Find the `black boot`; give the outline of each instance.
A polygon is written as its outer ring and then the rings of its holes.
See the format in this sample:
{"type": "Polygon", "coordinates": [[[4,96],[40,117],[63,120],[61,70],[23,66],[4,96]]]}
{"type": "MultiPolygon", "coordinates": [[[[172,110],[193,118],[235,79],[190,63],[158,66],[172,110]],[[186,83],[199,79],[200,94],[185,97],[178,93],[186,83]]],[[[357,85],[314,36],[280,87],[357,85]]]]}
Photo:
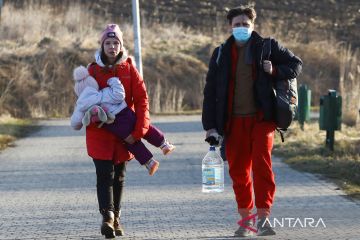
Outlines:
{"type": "Polygon", "coordinates": [[[104,237],[106,238],[115,238],[114,225],[114,213],[111,211],[106,210],[102,210],[101,213],[103,217],[103,219],[101,227],[101,234],[106,236],[104,237]]]}
{"type": "Polygon", "coordinates": [[[124,234],[124,230],[120,222],[120,220],[121,210],[117,211],[115,211],[114,214],[115,214],[114,225],[115,235],[118,236],[123,236],[124,234]]]}

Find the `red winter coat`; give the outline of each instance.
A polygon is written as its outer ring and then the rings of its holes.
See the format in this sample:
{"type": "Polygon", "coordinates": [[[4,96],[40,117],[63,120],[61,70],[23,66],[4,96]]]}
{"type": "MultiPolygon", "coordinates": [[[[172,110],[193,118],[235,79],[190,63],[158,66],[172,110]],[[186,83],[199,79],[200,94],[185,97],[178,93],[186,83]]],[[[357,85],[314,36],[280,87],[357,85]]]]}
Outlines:
{"type": "MultiPolygon", "coordinates": [[[[100,89],[107,87],[107,80],[111,77],[117,76],[123,85],[125,90],[125,100],[128,106],[134,110],[137,118],[135,128],[131,134],[137,140],[141,139],[148,131],[150,121],[149,118],[149,110],[148,97],[143,79],[139,74],[132,62],[132,59],[124,55],[113,68],[105,68],[98,53],[95,55],[96,63],[91,64],[88,68],[90,75],[94,77],[97,81],[100,89]]],[[[129,160],[134,157],[132,154],[128,152],[122,140],[117,138],[115,135],[102,128],[98,128],[96,124],[90,124],[86,129],[86,142],[88,155],[93,158],[103,160],[114,160],[115,164],[129,160]]]]}

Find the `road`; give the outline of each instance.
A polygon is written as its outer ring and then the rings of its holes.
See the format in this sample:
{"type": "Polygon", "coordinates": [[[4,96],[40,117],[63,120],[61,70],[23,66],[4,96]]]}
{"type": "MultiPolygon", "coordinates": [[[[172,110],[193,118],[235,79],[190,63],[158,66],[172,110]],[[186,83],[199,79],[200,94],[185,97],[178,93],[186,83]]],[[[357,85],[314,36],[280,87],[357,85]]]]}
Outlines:
{"type": "MultiPolygon", "coordinates": [[[[69,127],[69,119],[41,121],[42,128],[30,136],[16,142],[16,146],[5,150],[0,155],[0,239],[103,239],[99,232],[101,217],[98,212],[95,185],[96,181],[93,163],[86,153],[84,131],[76,132],[69,127]]],[[[127,235],[120,239],[233,239],[233,234],[237,227],[238,215],[227,167],[225,165],[225,192],[217,194],[205,194],[201,192],[201,161],[208,148],[203,139],[204,135],[200,121],[200,116],[175,116],[170,117],[154,117],[152,122],[165,132],[168,139],[176,145],[177,149],[172,155],[163,157],[158,149],[150,147],[161,163],[159,171],[152,177],[148,176],[147,171],[135,161],[131,161],[128,165],[122,221],[127,235]]],[[[333,184],[314,175],[295,171],[275,157],[273,165],[276,174],[277,190],[271,221],[283,222],[283,226],[275,225],[277,236],[265,239],[360,239],[360,204],[344,197],[344,193],[333,184]],[[314,222],[313,227],[308,225],[312,218],[314,222]]]]}

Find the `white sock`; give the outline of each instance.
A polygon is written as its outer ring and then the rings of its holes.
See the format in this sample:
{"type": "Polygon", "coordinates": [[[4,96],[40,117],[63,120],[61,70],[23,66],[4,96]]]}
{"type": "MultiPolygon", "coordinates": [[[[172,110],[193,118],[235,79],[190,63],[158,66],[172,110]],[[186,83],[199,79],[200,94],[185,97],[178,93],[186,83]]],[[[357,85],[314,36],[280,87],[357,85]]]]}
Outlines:
{"type": "Polygon", "coordinates": [[[166,139],[165,138],[162,144],[161,143],[160,149],[161,149],[168,145],[168,143],[166,139]]]}
{"type": "Polygon", "coordinates": [[[152,167],[155,163],[156,162],[152,159],[148,160],[145,164],[145,165],[147,169],[151,169],[152,167]]]}

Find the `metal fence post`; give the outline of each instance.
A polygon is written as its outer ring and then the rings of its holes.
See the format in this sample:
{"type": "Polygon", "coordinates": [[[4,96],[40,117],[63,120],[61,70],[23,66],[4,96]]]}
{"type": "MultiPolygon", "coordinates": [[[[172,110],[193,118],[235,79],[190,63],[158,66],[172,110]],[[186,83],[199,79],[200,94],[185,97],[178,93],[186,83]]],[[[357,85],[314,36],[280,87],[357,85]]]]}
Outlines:
{"type": "Polygon", "coordinates": [[[141,49],[141,44],[140,25],[139,6],[139,1],[137,0],[132,0],[132,11],[133,19],[134,39],[134,45],[135,59],[137,67],[138,70],[141,76],[143,76],[142,64],[141,49]]]}
{"type": "Polygon", "coordinates": [[[341,130],[341,119],[342,111],[341,107],[342,103],[342,99],[341,96],[338,96],[336,90],[329,90],[327,95],[321,97],[320,102],[320,113],[319,124],[320,130],[326,130],[326,145],[330,150],[334,150],[334,146],[335,130],[341,130]]]}
{"type": "Polygon", "coordinates": [[[311,91],[312,90],[308,89],[307,85],[302,85],[299,87],[298,96],[298,120],[300,124],[301,129],[304,130],[304,123],[309,121],[310,120],[310,116],[311,98],[311,91]]]}

